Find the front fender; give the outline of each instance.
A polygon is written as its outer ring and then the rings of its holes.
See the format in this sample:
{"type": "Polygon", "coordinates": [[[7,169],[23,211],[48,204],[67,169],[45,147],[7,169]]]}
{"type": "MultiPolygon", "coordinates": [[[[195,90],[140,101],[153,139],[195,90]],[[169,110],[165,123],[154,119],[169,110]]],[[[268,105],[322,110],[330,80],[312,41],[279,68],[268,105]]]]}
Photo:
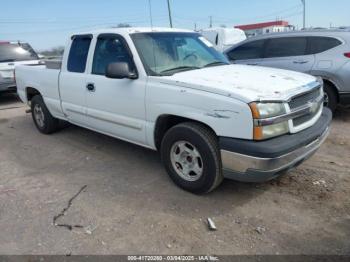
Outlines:
{"type": "Polygon", "coordinates": [[[154,132],[154,126],[158,118],[163,115],[172,115],[191,119],[202,123],[213,129],[217,136],[244,139],[253,139],[253,126],[252,115],[248,104],[230,97],[188,88],[166,85],[160,85],[156,85],[148,86],[147,90],[146,99],[147,122],[150,124],[150,130],[148,137],[154,145],[153,139],[150,134],[154,132]]]}

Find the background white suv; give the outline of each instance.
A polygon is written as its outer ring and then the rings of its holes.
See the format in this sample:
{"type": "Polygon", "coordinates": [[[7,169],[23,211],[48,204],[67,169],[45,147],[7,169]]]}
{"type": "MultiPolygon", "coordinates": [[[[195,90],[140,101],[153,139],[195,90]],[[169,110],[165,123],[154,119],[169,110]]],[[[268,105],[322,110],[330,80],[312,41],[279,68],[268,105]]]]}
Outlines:
{"type": "Polygon", "coordinates": [[[16,86],[14,78],[14,70],[16,65],[33,65],[41,63],[38,56],[31,46],[27,43],[19,42],[0,42],[0,92],[7,91],[16,91],[16,86]]]}
{"type": "Polygon", "coordinates": [[[324,82],[325,98],[325,104],[334,112],[338,104],[346,105],[350,105],[350,29],[334,29],[332,30],[315,30],[299,31],[283,33],[269,34],[251,38],[234,46],[225,52],[231,63],[271,67],[292,70],[310,74],[322,78],[324,82]]]}

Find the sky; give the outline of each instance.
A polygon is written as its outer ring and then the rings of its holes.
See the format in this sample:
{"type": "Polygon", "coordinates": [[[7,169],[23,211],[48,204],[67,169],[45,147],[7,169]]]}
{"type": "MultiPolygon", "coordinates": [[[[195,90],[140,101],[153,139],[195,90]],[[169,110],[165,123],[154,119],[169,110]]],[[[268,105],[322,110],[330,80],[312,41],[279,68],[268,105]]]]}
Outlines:
{"type": "MultiPolygon", "coordinates": [[[[36,49],[40,51],[63,45],[70,34],[91,29],[110,27],[123,23],[128,23],[133,26],[151,26],[151,13],[153,26],[169,26],[167,0],[16,0],[1,2],[0,31],[0,40],[19,40],[28,42],[36,49]]],[[[196,24],[198,29],[209,27],[210,16],[212,16],[213,26],[225,25],[229,27],[236,25],[262,22],[283,19],[300,28],[302,27],[302,5],[301,0],[170,0],[171,4],[174,27],[194,29],[196,24]]],[[[306,22],[308,27],[350,26],[350,0],[306,0],[306,22]]]]}

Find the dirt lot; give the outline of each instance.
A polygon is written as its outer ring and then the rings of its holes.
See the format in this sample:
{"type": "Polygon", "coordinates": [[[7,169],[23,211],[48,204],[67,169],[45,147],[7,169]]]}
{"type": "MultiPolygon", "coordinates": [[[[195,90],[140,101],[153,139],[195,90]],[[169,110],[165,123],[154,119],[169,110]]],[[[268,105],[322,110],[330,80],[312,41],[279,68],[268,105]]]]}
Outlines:
{"type": "Polygon", "coordinates": [[[283,178],[264,184],[248,184],[226,181],[214,193],[204,196],[196,196],[179,190],[170,180],[162,167],[157,153],[86,130],[73,126],[64,129],[60,132],[50,136],[41,135],[35,128],[30,116],[25,113],[26,107],[18,102],[13,95],[0,96],[0,254],[199,254],[350,254],[350,110],[341,109],[336,115],[330,137],[317,155],[283,178]],[[65,216],[57,219],[56,223],[82,226],[71,231],[66,227],[55,227],[52,220],[68,205],[68,201],[85,185],[87,186],[73,201],[65,216]],[[209,216],[214,220],[218,228],[216,232],[208,231],[205,221],[209,216]]]}

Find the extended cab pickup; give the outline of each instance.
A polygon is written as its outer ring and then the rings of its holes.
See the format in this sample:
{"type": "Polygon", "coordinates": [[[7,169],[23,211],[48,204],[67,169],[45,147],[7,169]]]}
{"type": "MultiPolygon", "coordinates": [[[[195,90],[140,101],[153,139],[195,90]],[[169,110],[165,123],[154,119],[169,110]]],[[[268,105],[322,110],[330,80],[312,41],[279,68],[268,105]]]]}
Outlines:
{"type": "Polygon", "coordinates": [[[312,76],[291,71],[243,65],[232,65],[201,35],[192,31],[169,29],[126,28],[122,29],[109,29],[73,35],[69,40],[61,64],[38,66],[17,66],[16,71],[19,98],[31,106],[33,121],[41,133],[50,134],[58,129],[59,119],[155,150],[159,150],[166,169],[173,181],[185,190],[196,193],[209,192],[218,186],[224,177],[247,182],[258,182],[272,179],[296,166],[314,154],[327,137],[332,116],[330,110],[324,108],[322,82],[312,76]]]}

